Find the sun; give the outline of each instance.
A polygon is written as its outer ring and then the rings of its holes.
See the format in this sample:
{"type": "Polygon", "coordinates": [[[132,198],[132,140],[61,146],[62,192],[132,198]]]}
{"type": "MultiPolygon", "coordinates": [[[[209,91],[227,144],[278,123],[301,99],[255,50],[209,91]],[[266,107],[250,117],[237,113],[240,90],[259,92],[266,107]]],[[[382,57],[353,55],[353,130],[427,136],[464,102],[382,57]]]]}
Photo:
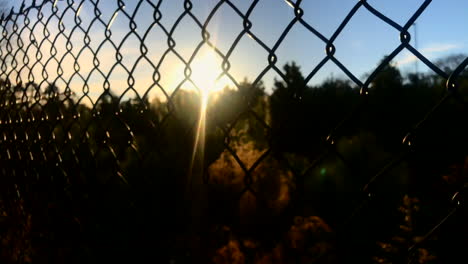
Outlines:
{"type": "Polygon", "coordinates": [[[190,182],[189,186],[200,182],[202,178],[204,166],[205,138],[206,134],[208,105],[210,96],[222,90],[227,87],[233,87],[230,79],[223,73],[222,66],[223,61],[221,56],[217,55],[213,50],[206,50],[195,58],[190,64],[191,73],[189,82],[193,85],[195,89],[200,95],[200,104],[199,115],[195,135],[192,156],[189,173],[188,180],[190,182]]]}
{"type": "Polygon", "coordinates": [[[214,51],[207,51],[194,59],[190,64],[191,73],[190,77],[190,81],[195,87],[200,94],[200,108],[197,127],[196,128],[195,138],[189,174],[189,182],[198,182],[194,179],[201,179],[201,175],[203,175],[204,153],[205,147],[206,125],[207,119],[206,121],[209,98],[212,94],[222,90],[230,84],[229,79],[224,75],[221,67],[222,63],[222,59],[216,55],[214,51]]]}
{"type": "Polygon", "coordinates": [[[194,60],[190,65],[192,72],[190,79],[200,92],[202,96],[208,97],[209,95],[220,91],[231,84],[226,76],[222,74],[222,68],[221,70],[222,61],[221,57],[216,55],[215,51],[208,51],[203,54],[194,60]]]}

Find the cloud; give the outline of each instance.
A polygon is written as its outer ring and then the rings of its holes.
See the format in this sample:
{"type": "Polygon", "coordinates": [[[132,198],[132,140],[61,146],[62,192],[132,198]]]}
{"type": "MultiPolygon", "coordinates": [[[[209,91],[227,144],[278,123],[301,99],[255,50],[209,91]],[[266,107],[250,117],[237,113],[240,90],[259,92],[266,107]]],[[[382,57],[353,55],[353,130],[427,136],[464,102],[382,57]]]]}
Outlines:
{"type": "MultiPolygon", "coordinates": [[[[442,44],[434,44],[430,45],[425,48],[421,49],[419,49],[419,52],[429,59],[434,57],[436,54],[445,52],[458,49],[462,47],[463,46],[459,44],[449,43],[446,43],[442,44]]],[[[396,66],[401,66],[414,62],[418,60],[418,58],[412,54],[413,53],[407,51],[405,56],[402,58],[396,61],[396,66]]]]}
{"type": "Polygon", "coordinates": [[[425,53],[434,53],[443,52],[451,50],[460,48],[462,46],[458,44],[437,44],[439,45],[435,45],[422,49],[421,51],[425,53]]]}

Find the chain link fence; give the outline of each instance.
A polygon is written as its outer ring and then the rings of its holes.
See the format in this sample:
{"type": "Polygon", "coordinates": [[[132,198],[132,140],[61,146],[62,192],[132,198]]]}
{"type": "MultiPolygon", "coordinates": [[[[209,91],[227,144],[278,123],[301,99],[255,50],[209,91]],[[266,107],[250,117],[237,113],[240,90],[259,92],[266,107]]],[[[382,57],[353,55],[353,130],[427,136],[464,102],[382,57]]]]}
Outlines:
{"type": "MultiPolygon", "coordinates": [[[[374,8],[368,1],[358,1],[331,36],[327,37],[303,18],[307,10],[301,8],[303,0],[286,1],[295,15],[275,42],[266,42],[254,32],[251,16],[261,0],[250,1],[243,11],[235,1],[218,1],[203,21],[192,11],[199,1],[176,1],[170,5],[183,5],[183,10],[170,25],[164,24],[160,6],[170,1],[114,1],[115,9],[103,11],[104,1],[94,0],[34,1],[2,15],[0,47],[0,197],[2,260],[13,263],[75,263],[122,260],[133,262],[150,259],[164,263],[195,261],[221,263],[337,263],[350,262],[401,263],[449,263],[458,258],[467,259],[462,250],[467,246],[466,206],[467,138],[467,58],[457,59],[455,67],[446,69],[427,58],[411,44],[410,28],[432,2],[426,0],[404,25],[400,25],[374,8]],[[400,44],[377,65],[363,81],[335,56],[335,42],[358,10],[364,10],[400,33],[400,44]],[[278,65],[277,50],[295,27],[302,27],[322,41],[325,53],[314,69],[302,76],[296,64],[278,65]],[[231,70],[236,49],[243,38],[249,38],[268,54],[266,65],[251,83],[236,79],[231,70]],[[221,8],[228,8],[242,21],[241,30],[226,50],[220,49],[207,28],[221,8]],[[214,69],[202,64],[206,75],[218,70],[212,81],[227,80],[232,88],[210,93],[195,71],[203,49],[211,51],[218,64],[214,69]],[[433,71],[404,78],[390,62],[405,49],[433,71]],[[200,40],[187,57],[174,34],[184,21],[189,21],[199,29],[200,40]],[[325,65],[335,64],[350,81],[332,79],[312,88],[309,83],[325,65]],[[263,81],[270,72],[279,76],[271,92],[265,89],[263,81]],[[129,25],[124,32],[112,24],[120,17],[129,25]],[[169,74],[178,75],[177,84],[170,88],[166,79],[169,74]],[[166,64],[182,65],[182,72],[171,73],[166,64]]],[[[285,5],[280,0],[272,5],[285,5]]]]}

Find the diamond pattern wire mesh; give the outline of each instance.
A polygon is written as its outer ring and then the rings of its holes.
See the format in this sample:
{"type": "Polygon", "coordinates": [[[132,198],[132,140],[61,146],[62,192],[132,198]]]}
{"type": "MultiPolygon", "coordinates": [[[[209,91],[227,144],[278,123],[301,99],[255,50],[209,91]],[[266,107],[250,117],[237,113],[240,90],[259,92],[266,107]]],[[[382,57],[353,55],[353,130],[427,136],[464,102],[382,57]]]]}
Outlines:
{"type": "MultiPolygon", "coordinates": [[[[33,1],[28,5],[23,4],[18,12],[12,10],[1,18],[2,37],[0,43],[1,72],[0,119],[1,205],[6,214],[20,220],[23,230],[32,225],[31,230],[46,230],[44,209],[57,208],[55,219],[76,219],[58,224],[64,230],[80,229],[86,221],[92,230],[95,215],[106,214],[110,222],[116,211],[122,210],[127,215],[139,214],[147,222],[157,219],[158,212],[140,212],[138,206],[156,207],[172,217],[162,220],[161,226],[175,222],[182,225],[185,216],[191,218],[189,226],[195,230],[200,228],[195,211],[202,210],[203,205],[196,205],[204,187],[221,179],[213,179],[209,167],[219,156],[231,162],[224,170],[225,175],[242,174],[242,181],[232,190],[234,199],[240,200],[263,195],[259,190],[256,170],[272,159],[290,179],[288,183],[293,187],[295,209],[305,205],[305,177],[329,158],[344,164],[350,176],[361,173],[351,161],[341,153],[336,143],[348,125],[354,124],[372,101],[371,83],[399,53],[406,49],[446,82],[447,93],[404,136],[401,150],[382,165],[362,187],[362,196],[349,216],[337,226],[337,239],[343,243],[351,236],[348,232],[360,217],[379,212],[378,193],[374,187],[390,171],[412,156],[427,141],[418,142],[418,136],[448,100],[454,100],[461,105],[460,111],[466,112],[466,97],[459,88],[458,81],[468,62],[467,57],[449,75],[411,45],[410,28],[432,1],[425,1],[403,26],[381,13],[365,0],[357,2],[329,39],[303,19],[302,0],[285,2],[293,8],[294,16],[276,41],[268,44],[252,31],[251,15],[261,0],[251,1],[245,13],[232,1],[218,1],[205,20],[201,20],[191,11],[198,2],[180,1],[170,4],[183,5],[183,11],[169,27],[161,22],[165,16],[160,5],[169,1],[116,1],[117,8],[110,13],[102,13],[100,0],[68,0],[64,1],[33,1]],[[210,47],[221,60],[219,78],[228,78],[240,92],[243,84],[230,73],[234,51],[243,38],[249,37],[268,54],[266,67],[255,78],[251,86],[260,85],[267,74],[273,72],[287,83],[287,75],[278,65],[277,51],[294,26],[301,25],[323,42],[325,56],[304,79],[304,86],[327,64],[334,63],[359,89],[359,102],[338,122],[330,126],[326,137],[318,139],[321,152],[307,160],[307,169],[299,171],[277,144],[270,120],[253,108],[254,93],[248,90],[241,99],[242,105],[228,122],[218,120],[213,133],[206,135],[206,142],[216,146],[215,154],[206,152],[201,165],[190,166],[198,117],[189,114],[198,112],[196,105],[191,108],[181,108],[178,96],[186,85],[192,85],[198,93],[202,91],[192,79],[192,65],[203,48],[210,47]],[[358,10],[364,10],[400,32],[400,43],[362,82],[335,55],[335,41],[358,10]],[[226,52],[220,51],[208,30],[212,19],[222,7],[231,9],[242,21],[242,29],[226,52]],[[262,149],[247,161],[232,142],[241,120],[246,118],[260,125],[264,140],[262,149]],[[178,48],[175,33],[185,19],[194,22],[202,38],[187,60],[178,48]],[[184,66],[183,77],[172,92],[163,84],[165,60],[171,56],[184,66]],[[149,55],[154,46],[149,36],[156,29],[161,31],[166,47],[156,60],[149,55]],[[128,21],[128,29],[117,40],[112,25],[118,15],[128,21]],[[152,14],[148,27],[140,32],[136,18],[143,9],[152,14]],[[145,90],[138,88],[141,65],[150,77],[145,90]],[[117,93],[113,85],[115,76],[126,76],[115,85],[124,85],[117,93]],[[134,45],[138,52],[128,61],[128,45],[134,45]],[[82,7],[94,11],[89,17],[83,18],[82,7]],[[183,187],[187,181],[197,185],[188,192],[183,187]],[[188,215],[175,208],[184,208],[188,206],[194,211],[188,215]],[[160,104],[149,103],[155,93],[159,95],[160,104]],[[175,175],[193,175],[190,179],[178,179],[175,175]],[[98,34],[104,35],[97,45],[93,39],[98,34]],[[136,4],[132,12],[124,7],[129,4],[136,4]],[[174,190],[166,191],[164,186],[176,186],[174,190]],[[180,123],[187,118],[189,126],[180,123]]],[[[416,249],[432,236],[443,223],[463,207],[464,186],[460,186],[453,198],[455,204],[446,216],[415,245],[410,245],[408,258],[411,262],[416,249]]],[[[134,238],[144,237],[139,230],[134,238]]]]}

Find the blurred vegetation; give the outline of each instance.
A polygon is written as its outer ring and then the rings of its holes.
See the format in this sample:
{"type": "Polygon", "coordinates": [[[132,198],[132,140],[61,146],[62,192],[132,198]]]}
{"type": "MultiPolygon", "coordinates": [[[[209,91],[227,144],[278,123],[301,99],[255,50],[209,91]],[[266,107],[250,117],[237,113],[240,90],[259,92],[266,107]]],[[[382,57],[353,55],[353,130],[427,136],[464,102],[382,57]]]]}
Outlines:
{"type": "MultiPolygon", "coordinates": [[[[178,90],[169,101],[156,98],[152,101],[136,98],[124,100],[106,90],[92,106],[84,104],[69,91],[62,91],[53,85],[42,89],[35,83],[13,85],[4,79],[0,84],[0,159],[2,176],[0,180],[0,260],[4,263],[104,263],[123,260],[133,263],[151,259],[158,262],[241,263],[389,263],[399,262],[404,250],[440,220],[450,206],[450,198],[466,181],[468,162],[466,108],[468,97],[468,73],[463,72],[458,81],[458,94],[447,98],[422,126],[415,126],[448,92],[442,79],[432,74],[402,74],[395,66],[387,65],[372,81],[368,96],[360,95],[360,89],[347,80],[331,78],[313,87],[306,84],[298,65],[292,63],[284,66],[285,80],[276,80],[270,95],[262,83],[242,82],[237,89],[227,88],[211,96],[208,105],[203,164],[192,164],[201,97],[194,91],[178,90]],[[389,162],[407,150],[402,141],[411,130],[411,154],[371,185],[374,197],[368,210],[357,215],[343,236],[339,231],[344,221],[363,198],[362,187],[389,162]],[[190,190],[194,186],[199,189],[195,199],[190,190]],[[422,217],[413,222],[415,211],[422,217]]],[[[467,245],[467,225],[461,221],[444,229],[446,234],[458,233],[462,243],[454,245],[447,236],[435,235],[442,241],[435,246],[421,248],[416,256],[418,263],[446,262],[462,254],[449,252],[467,245]]],[[[450,74],[462,56],[452,56],[438,64],[450,74]]],[[[456,219],[467,219],[465,214],[456,219]]]]}

